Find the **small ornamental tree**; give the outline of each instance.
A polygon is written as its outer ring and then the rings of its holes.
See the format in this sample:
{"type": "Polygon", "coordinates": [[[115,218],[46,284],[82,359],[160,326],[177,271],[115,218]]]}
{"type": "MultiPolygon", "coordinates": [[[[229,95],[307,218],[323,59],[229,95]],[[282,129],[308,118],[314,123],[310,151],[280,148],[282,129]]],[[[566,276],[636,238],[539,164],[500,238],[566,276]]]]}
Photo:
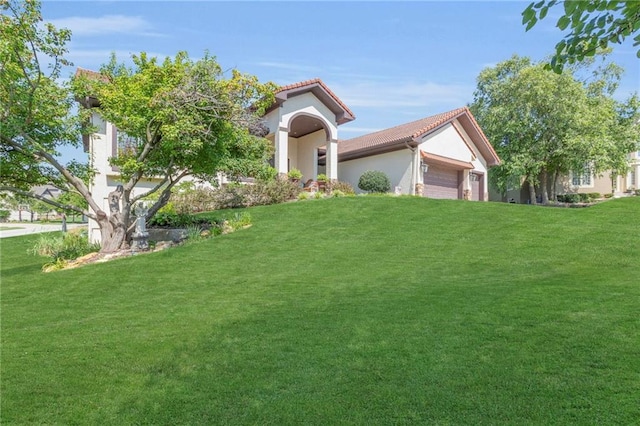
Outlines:
{"type": "Polygon", "coordinates": [[[391,188],[390,180],[384,172],[380,171],[365,171],[361,176],[358,183],[358,188],[371,193],[384,193],[388,192],[391,188]]]}
{"type": "Polygon", "coordinates": [[[23,196],[36,198],[61,210],[82,213],[99,224],[102,240],[101,252],[110,252],[125,246],[133,228],[131,213],[136,202],[153,194],[160,194],[148,212],[147,221],[167,202],[172,188],[188,175],[207,180],[222,171],[231,176],[254,176],[264,171],[271,149],[260,117],[273,101],[274,84],[260,84],[255,77],[237,72],[225,73],[213,57],[207,54],[200,60],[191,60],[185,52],[161,62],[142,53],[133,57],[134,66],[130,68],[117,62],[114,56],[98,75],[82,73],[68,85],[60,80],[62,67],[70,64],[63,59],[71,33],[67,30],[59,30],[50,24],[42,24],[39,1],[0,0],[0,119],[0,161],[0,190],[23,196]],[[83,127],[92,113],[97,113],[128,136],[128,149],[112,159],[112,164],[120,168],[122,185],[109,195],[109,209],[102,208],[102,200],[93,199],[87,183],[92,174],[60,162],[57,156],[59,146],[80,143],[81,133],[88,134],[94,129],[83,127]],[[45,199],[28,191],[33,185],[51,183],[66,192],[77,194],[83,201],[74,204],[73,197],[60,201],[45,199]],[[158,185],[146,192],[134,195],[134,189],[139,181],[150,178],[159,179],[158,185]],[[81,100],[80,114],[73,114],[74,99],[81,100]]]}

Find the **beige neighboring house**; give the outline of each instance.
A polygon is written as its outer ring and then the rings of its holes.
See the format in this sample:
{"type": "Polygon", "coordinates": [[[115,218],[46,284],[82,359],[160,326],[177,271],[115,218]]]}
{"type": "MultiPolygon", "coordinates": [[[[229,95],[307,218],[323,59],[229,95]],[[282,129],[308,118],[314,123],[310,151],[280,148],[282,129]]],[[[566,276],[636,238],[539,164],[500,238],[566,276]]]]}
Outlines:
{"type": "MultiPolygon", "coordinates": [[[[640,188],[639,182],[640,172],[640,151],[636,151],[629,154],[629,170],[626,175],[616,175],[611,172],[606,172],[596,175],[588,170],[582,173],[571,173],[567,176],[560,178],[556,186],[556,194],[597,193],[603,195],[610,194],[614,197],[621,197],[634,194],[634,191],[640,188]]],[[[518,187],[509,188],[506,193],[502,195],[492,189],[490,193],[490,199],[494,201],[502,201],[529,204],[529,193],[528,184],[525,183],[518,187]]],[[[551,196],[551,185],[548,192],[551,196]]]]}
{"type": "MultiPolygon", "coordinates": [[[[339,140],[338,127],[355,119],[353,112],[318,78],[281,87],[275,94],[275,102],[265,113],[264,120],[269,130],[267,137],[273,144],[275,153],[271,163],[280,175],[284,175],[293,168],[300,169],[304,180],[316,180],[319,174],[326,174],[329,179],[347,181],[356,188],[360,175],[367,170],[381,170],[389,176],[396,193],[421,195],[436,198],[487,200],[487,174],[490,167],[499,164],[500,160],[469,110],[465,107],[349,140],[339,140]]],[[[92,114],[91,121],[97,132],[84,138],[84,147],[96,172],[89,189],[103,209],[108,210],[107,195],[121,183],[119,170],[109,164],[109,159],[118,155],[119,150],[127,148],[127,136],[119,133],[114,124],[104,121],[97,112],[92,114]]],[[[139,182],[133,193],[145,192],[155,186],[160,180],[150,179],[139,182]]],[[[97,223],[89,220],[90,239],[99,243],[100,233],[97,223]]],[[[83,74],[92,78],[101,78],[100,74],[79,68],[76,74],[83,74]]],[[[89,98],[79,101],[89,107],[98,106],[98,99],[89,98]]],[[[221,175],[218,183],[223,184],[227,181],[221,175]]]]}

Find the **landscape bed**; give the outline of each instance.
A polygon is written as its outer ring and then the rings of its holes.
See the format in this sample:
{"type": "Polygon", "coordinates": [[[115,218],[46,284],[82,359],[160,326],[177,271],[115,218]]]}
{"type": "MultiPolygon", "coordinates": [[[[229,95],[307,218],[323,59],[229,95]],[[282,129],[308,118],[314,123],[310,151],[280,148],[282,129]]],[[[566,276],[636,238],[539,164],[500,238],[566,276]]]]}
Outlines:
{"type": "Polygon", "coordinates": [[[638,299],[640,197],[614,200],[585,209],[551,209],[521,205],[398,197],[350,197],[250,208],[253,228],[157,253],[47,274],[40,271],[44,259],[26,255],[37,236],[8,238],[0,241],[2,290],[1,420],[3,424],[395,424],[418,423],[451,424],[558,424],[575,423],[632,424],[640,417],[640,376],[638,299]]]}

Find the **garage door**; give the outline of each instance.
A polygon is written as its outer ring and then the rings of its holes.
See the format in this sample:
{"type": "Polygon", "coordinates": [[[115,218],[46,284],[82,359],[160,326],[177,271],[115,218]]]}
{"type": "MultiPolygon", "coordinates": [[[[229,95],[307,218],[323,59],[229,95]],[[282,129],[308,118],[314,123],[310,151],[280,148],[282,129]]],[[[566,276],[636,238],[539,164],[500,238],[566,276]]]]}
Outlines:
{"type": "Polygon", "coordinates": [[[441,199],[459,199],[459,180],[458,176],[459,172],[456,170],[447,169],[434,166],[430,166],[424,176],[424,190],[423,194],[427,197],[441,199]]]}

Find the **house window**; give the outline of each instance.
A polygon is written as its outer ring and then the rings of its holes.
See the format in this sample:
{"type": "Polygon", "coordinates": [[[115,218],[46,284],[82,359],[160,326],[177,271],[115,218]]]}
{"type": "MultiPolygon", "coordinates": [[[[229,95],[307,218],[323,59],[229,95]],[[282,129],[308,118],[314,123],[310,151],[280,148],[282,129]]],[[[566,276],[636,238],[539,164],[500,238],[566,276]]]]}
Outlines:
{"type": "Polygon", "coordinates": [[[139,145],[139,139],[128,135],[124,132],[118,131],[117,138],[117,156],[123,155],[123,154],[127,155],[131,155],[135,153],[139,145]]]}
{"type": "Polygon", "coordinates": [[[94,128],[95,133],[99,134],[106,135],[106,122],[102,119],[100,115],[93,113],[91,116],[90,123],[94,128]]]}
{"type": "Polygon", "coordinates": [[[630,186],[635,186],[636,184],[636,178],[635,171],[631,171],[630,174],[630,186]]]}
{"type": "Polygon", "coordinates": [[[592,186],[592,176],[590,168],[586,168],[581,172],[572,172],[572,185],[577,186],[592,186]]]}

